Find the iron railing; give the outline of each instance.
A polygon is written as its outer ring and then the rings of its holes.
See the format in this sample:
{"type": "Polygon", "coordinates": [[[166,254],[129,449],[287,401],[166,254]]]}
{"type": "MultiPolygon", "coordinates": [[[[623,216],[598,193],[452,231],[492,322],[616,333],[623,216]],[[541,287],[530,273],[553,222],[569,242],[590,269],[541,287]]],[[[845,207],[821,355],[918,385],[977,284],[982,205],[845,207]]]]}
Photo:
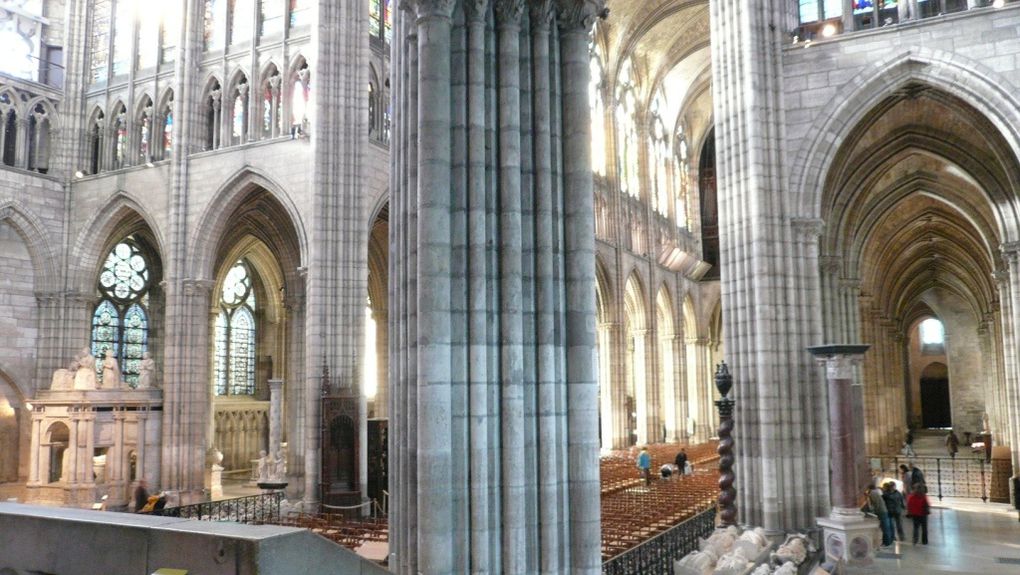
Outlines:
{"type": "Polygon", "coordinates": [[[672,575],[674,571],[674,561],[697,549],[699,538],[707,537],[715,528],[716,507],[712,507],[656,536],[604,562],[602,568],[603,575],[627,575],[637,573],[644,575],[672,575]]]}
{"type": "Polygon", "coordinates": [[[983,459],[960,457],[955,458],[918,456],[914,457],[897,456],[890,459],[882,458],[883,463],[891,461],[891,467],[883,466],[882,471],[890,477],[900,478],[899,464],[916,465],[923,473],[929,496],[937,496],[940,501],[945,497],[976,498],[988,501],[993,485],[993,465],[983,459]]]}
{"type": "Polygon", "coordinates": [[[210,521],[221,521],[254,524],[276,524],[280,522],[280,506],[285,494],[281,490],[269,493],[223,500],[204,502],[163,509],[153,513],[165,516],[210,521]]]}

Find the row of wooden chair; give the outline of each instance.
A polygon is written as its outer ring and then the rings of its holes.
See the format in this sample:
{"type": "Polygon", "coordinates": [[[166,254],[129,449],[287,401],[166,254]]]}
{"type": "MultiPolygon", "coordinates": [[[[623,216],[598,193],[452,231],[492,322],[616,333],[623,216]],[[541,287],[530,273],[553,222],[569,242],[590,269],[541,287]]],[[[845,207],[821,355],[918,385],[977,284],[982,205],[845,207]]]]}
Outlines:
{"type": "Polygon", "coordinates": [[[672,463],[680,447],[675,444],[661,444],[647,446],[652,459],[653,478],[648,486],[636,466],[637,450],[613,453],[603,457],[600,468],[602,473],[602,552],[604,561],[663,532],[712,506],[718,494],[718,471],[712,463],[718,458],[716,442],[703,444],[686,446],[688,457],[694,467],[693,475],[674,475],[667,479],[661,478],[658,471],[663,463],[672,463]]]}
{"type": "Polygon", "coordinates": [[[279,524],[284,525],[305,528],[324,537],[353,550],[368,541],[388,542],[388,526],[386,518],[359,518],[355,520],[350,519],[340,514],[323,513],[313,514],[299,513],[282,518],[279,524]]]}

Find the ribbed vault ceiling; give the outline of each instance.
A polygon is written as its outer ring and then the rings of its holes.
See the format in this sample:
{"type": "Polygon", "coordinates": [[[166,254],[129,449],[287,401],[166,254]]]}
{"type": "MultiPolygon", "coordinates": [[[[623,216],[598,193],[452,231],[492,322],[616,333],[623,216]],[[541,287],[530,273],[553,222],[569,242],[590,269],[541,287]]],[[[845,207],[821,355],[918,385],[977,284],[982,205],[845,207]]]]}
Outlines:
{"type": "Polygon", "coordinates": [[[872,310],[906,328],[922,316],[932,314],[925,297],[934,290],[947,290],[968,302],[976,318],[993,310],[998,300],[992,273],[1001,267],[999,247],[1016,218],[1014,194],[1018,170],[1006,144],[994,126],[967,104],[945,93],[922,86],[911,86],[889,97],[872,111],[844,144],[827,181],[823,212],[828,228],[824,242],[824,253],[842,256],[842,277],[859,279],[863,296],[871,298],[872,310]]]}

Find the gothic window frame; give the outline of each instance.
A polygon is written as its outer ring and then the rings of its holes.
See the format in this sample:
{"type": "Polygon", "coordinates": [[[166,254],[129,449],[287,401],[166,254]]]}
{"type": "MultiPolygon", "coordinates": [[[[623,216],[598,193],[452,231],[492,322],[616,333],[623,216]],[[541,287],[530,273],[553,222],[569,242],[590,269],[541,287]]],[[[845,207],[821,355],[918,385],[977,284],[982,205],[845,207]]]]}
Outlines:
{"type": "Polygon", "coordinates": [[[651,203],[654,211],[664,217],[670,217],[670,206],[673,195],[673,183],[672,138],[670,133],[667,129],[662,114],[669,109],[667,97],[661,85],[649,104],[648,133],[648,148],[649,172],[652,176],[651,203]]]}
{"type": "Polygon", "coordinates": [[[674,215],[678,228],[690,229],[689,215],[690,211],[689,201],[690,193],[690,145],[687,140],[685,123],[678,121],[673,140],[673,151],[676,161],[676,169],[674,173],[674,215]]]}
{"type": "Polygon", "coordinates": [[[241,258],[229,268],[217,295],[217,315],[214,322],[213,345],[214,364],[213,375],[213,392],[216,397],[238,396],[253,397],[256,392],[256,369],[258,334],[257,315],[256,278],[253,267],[245,258],[241,258]],[[244,329],[247,347],[243,349],[235,349],[238,339],[244,329]],[[240,365],[244,368],[243,384],[237,384],[243,378],[237,378],[235,369],[240,365]],[[243,270],[243,282],[238,283],[235,272],[238,268],[243,270]],[[237,357],[234,352],[244,352],[244,357],[237,357]],[[239,285],[244,288],[243,292],[236,291],[239,285]],[[244,322],[250,322],[250,328],[244,327],[244,322]]]}
{"type": "Polygon", "coordinates": [[[284,86],[283,77],[275,63],[270,62],[263,71],[259,92],[259,102],[258,131],[260,139],[268,139],[280,136],[283,132],[283,92],[284,86]]]}
{"type": "Polygon", "coordinates": [[[372,42],[379,43],[383,46],[388,46],[392,38],[392,26],[393,20],[392,11],[393,0],[367,0],[369,5],[369,17],[368,21],[369,27],[368,32],[372,42]]]}
{"type": "Polygon", "coordinates": [[[90,5],[89,64],[89,84],[98,85],[107,83],[111,77],[114,6],[113,0],[91,0],[90,5]]]}
{"type": "Polygon", "coordinates": [[[204,0],[203,5],[203,34],[202,43],[204,52],[217,52],[225,50],[227,45],[228,13],[228,0],[204,0]]]}
{"type": "Polygon", "coordinates": [[[614,116],[616,120],[617,139],[618,143],[616,157],[618,168],[620,190],[625,195],[639,199],[641,191],[639,165],[640,159],[639,148],[641,144],[638,132],[639,118],[637,86],[633,79],[633,66],[629,57],[621,67],[617,83],[614,116]]]}
{"type": "Polygon", "coordinates": [[[123,101],[117,101],[111,108],[108,130],[109,141],[106,147],[109,151],[109,161],[108,168],[113,171],[130,166],[130,125],[128,120],[127,109],[123,101]]]}
{"type": "MultiPolygon", "coordinates": [[[[251,95],[249,79],[245,73],[239,72],[235,77],[229,92],[229,97],[226,103],[229,107],[226,121],[223,125],[229,146],[235,146],[247,143],[250,139],[251,95]]],[[[221,137],[221,148],[223,139],[221,137]]]]}
{"type": "Polygon", "coordinates": [[[284,91],[286,107],[285,117],[288,121],[291,138],[302,137],[306,136],[312,122],[311,116],[313,103],[312,97],[311,72],[309,64],[303,56],[297,56],[291,65],[284,91]]]}
{"type": "Polygon", "coordinates": [[[288,3],[284,0],[258,0],[258,13],[257,34],[259,39],[270,39],[282,36],[287,26],[288,16],[288,3]],[[267,18],[267,6],[272,10],[267,18]],[[267,22],[271,23],[267,32],[267,22]]]}
{"type": "Polygon", "coordinates": [[[44,174],[48,173],[55,129],[53,122],[55,117],[52,107],[44,99],[39,98],[29,102],[27,108],[29,112],[27,166],[29,170],[44,174]]]}
{"type": "Polygon", "coordinates": [[[208,81],[203,99],[204,103],[204,121],[203,148],[208,151],[221,148],[220,129],[223,107],[222,97],[223,93],[222,85],[217,77],[211,77],[208,81]]]}
{"type": "Polygon", "coordinates": [[[96,288],[100,298],[92,312],[90,346],[91,352],[96,358],[97,381],[102,381],[103,362],[105,350],[111,347],[118,362],[123,381],[133,388],[137,385],[141,359],[148,350],[151,326],[149,306],[150,295],[154,282],[154,273],[151,258],[144,246],[132,236],[127,236],[114,244],[108,251],[96,280],[96,288]],[[138,323],[129,326],[130,317],[135,318],[138,323]]]}
{"type": "Polygon", "coordinates": [[[42,38],[44,25],[49,24],[42,14],[42,3],[31,0],[7,0],[4,20],[0,24],[0,35],[8,52],[4,54],[4,59],[0,68],[4,74],[32,81],[39,81],[39,61],[45,61],[42,53],[44,45],[42,38]],[[25,67],[19,69],[18,65],[25,67]]]}
{"type": "Polygon", "coordinates": [[[136,25],[135,5],[132,0],[113,0],[111,20],[110,72],[108,77],[111,79],[124,78],[131,72],[137,61],[137,49],[135,45],[137,30],[136,25]]]}
{"type": "Polygon", "coordinates": [[[104,168],[103,163],[105,158],[104,147],[104,136],[106,129],[106,123],[104,110],[98,106],[94,108],[90,118],[86,135],[86,165],[88,174],[93,175],[100,173],[104,168]]]}
{"type": "Polygon", "coordinates": [[[152,155],[154,159],[163,160],[171,159],[173,140],[173,115],[174,93],[173,89],[168,89],[165,93],[162,99],[162,103],[156,113],[155,118],[157,122],[156,127],[153,131],[153,141],[158,134],[159,145],[154,151],[152,155]]]}
{"type": "Polygon", "coordinates": [[[18,104],[19,100],[16,91],[6,90],[0,90],[0,164],[12,167],[17,165],[18,116],[18,104]]]}
{"type": "Polygon", "coordinates": [[[226,46],[228,50],[254,45],[253,40],[258,33],[258,16],[255,11],[259,8],[257,0],[227,0],[227,17],[226,46]],[[247,28],[239,28],[243,24],[247,28]]]}
{"type": "Polygon", "coordinates": [[[151,162],[155,157],[153,145],[157,125],[155,107],[152,100],[147,94],[143,94],[140,99],[135,116],[134,137],[134,144],[136,163],[143,164],[151,162]]]}
{"type": "Polygon", "coordinates": [[[313,13],[311,0],[288,0],[287,11],[287,27],[292,30],[305,28],[311,25],[311,17],[313,13]]]}

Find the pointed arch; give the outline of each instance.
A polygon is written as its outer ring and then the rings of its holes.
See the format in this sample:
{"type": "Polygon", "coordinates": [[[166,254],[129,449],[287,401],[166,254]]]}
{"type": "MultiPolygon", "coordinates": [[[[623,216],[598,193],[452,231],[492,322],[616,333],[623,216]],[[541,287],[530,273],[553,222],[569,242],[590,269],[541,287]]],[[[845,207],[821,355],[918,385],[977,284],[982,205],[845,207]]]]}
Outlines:
{"type": "Polygon", "coordinates": [[[219,149],[221,140],[221,128],[223,108],[223,89],[219,78],[213,74],[209,74],[205,81],[205,88],[203,93],[204,111],[204,150],[210,150],[219,149]]]}
{"type": "Polygon", "coordinates": [[[135,156],[138,163],[145,163],[153,160],[153,143],[156,112],[152,98],[144,92],[138,100],[133,117],[135,118],[134,124],[135,156]]]}
{"type": "Polygon", "coordinates": [[[283,133],[282,127],[283,115],[282,105],[283,77],[277,65],[271,60],[261,69],[260,76],[258,113],[259,137],[263,139],[277,137],[283,133]]]}
{"type": "Polygon", "coordinates": [[[91,293],[94,289],[95,278],[103,259],[113,244],[126,236],[142,232],[151,237],[152,247],[159,262],[163,262],[165,242],[162,231],[156,220],[132,194],[121,189],[116,193],[87,221],[78,234],[72,246],[69,267],[69,285],[82,293],[91,293]]]}
{"type": "Polygon", "coordinates": [[[612,310],[616,307],[613,304],[613,289],[610,276],[604,263],[601,258],[597,254],[596,259],[596,313],[597,321],[602,322],[610,322],[615,315],[612,310]]]}
{"type": "Polygon", "coordinates": [[[276,230],[287,234],[286,226],[292,228],[294,245],[286,250],[293,253],[279,254],[296,263],[295,267],[307,265],[307,234],[299,210],[283,186],[263,171],[252,167],[245,167],[227,178],[199,217],[188,252],[196,255],[191,261],[190,277],[211,279],[216,259],[216,251],[221,240],[233,223],[230,218],[255,194],[264,192],[282,208],[284,218],[275,218],[270,214],[264,214],[267,219],[284,228],[276,230]]]}
{"type": "Polygon", "coordinates": [[[129,144],[127,108],[123,101],[118,99],[109,108],[111,112],[108,119],[107,132],[109,136],[106,148],[109,152],[109,159],[108,168],[114,170],[129,166],[129,144]]]}
{"type": "Polygon", "coordinates": [[[225,138],[221,138],[221,143],[225,141],[232,145],[238,145],[246,143],[249,138],[249,133],[251,90],[250,76],[242,67],[238,67],[230,76],[225,93],[224,107],[226,111],[226,123],[222,125],[225,138]]]}
{"type": "MultiPolygon", "coordinates": [[[[790,181],[799,194],[799,215],[816,218],[821,216],[826,177],[837,158],[837,152],[863,118],[883,100],[895,92],[915,83],[931,86],[954,96],[973,107],[993,124],[1011,149],[1014,158],[1020,157],[1020,100],[1015,96],[1017,90],[1008,79],[991,70],[981,63],[951,52],[927,48],[911,48],[892,55],[867,67],[839,90],[844,96],[837,105],[827,108],[807,131],[812,137],[806,137],[792,164],[790,181]]],[[[1020,221],[1015,206],[1010,206],[1012,214],[996,214],[1003,218],[998,222],[1007,241],[1016,241],[1020,236],[1020,221]]],[[[1018,182],[1013,181],[1011,186],[1018,187],[1018,182]]]]}
{"type": "Polygon", "coordinates": [[[18,201],[13,199],[0,201],[0,222],[9,223],[24,240],[31,258],[34,271],[34,281],[36,291],[44,291],[48,289],[57,289],[59,276],[56,253],[41,221],[34,213],[18,201]]]}

